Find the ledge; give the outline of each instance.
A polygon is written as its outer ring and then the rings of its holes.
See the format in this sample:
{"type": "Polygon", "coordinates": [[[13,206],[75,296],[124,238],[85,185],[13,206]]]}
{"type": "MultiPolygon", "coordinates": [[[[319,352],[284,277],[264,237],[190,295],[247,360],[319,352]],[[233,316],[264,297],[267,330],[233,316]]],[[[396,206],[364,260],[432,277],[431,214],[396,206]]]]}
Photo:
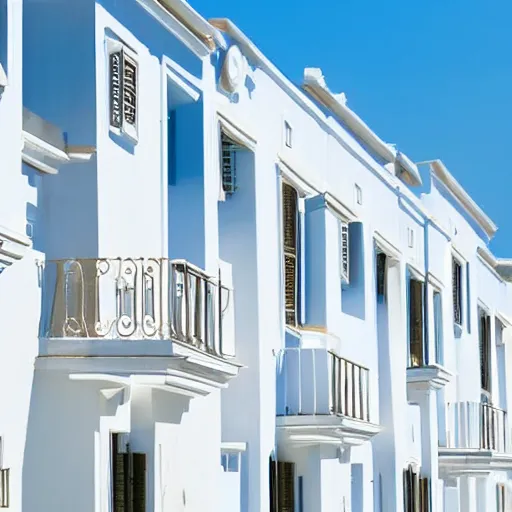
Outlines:
{"type": "Polygon", "coordinates": [[[59,167],[67,163],[80,162],[88,161],[96,151],[94,147],[88,146],[68,146],[65,141],[62,131],[57,127],[46,121],[24,107],[23,114],[22,153],[22,160],[36,169],[47,174],[57,174],[59,167]]]}
{"type": "Polygon", "coordinates": [[[420,367],[413,367],[407,368],[407,385],[408,391],[435,390],[442,388],[451,381],[453,374],[440,365],[436,364],[420,367]]]}
{"type": "MultiPolygon", "coordinates": [[[[36,360],[35,367],[39,370],[68,372],[72,380],[117,380],[127,378],[129,383],[141,384],[192,397],[207,395],[216,389],[227,387],[229,381],[237,375],[242,366],[232,361],[224,360],[208,354],[201,354],[187,347],[177,347],[172,355],[164,356],[146,355],[128,356],[39,356],[36,360]]],[[[167,345],[175,345],[168,341],[167,345]]],[[[131,342],[122,342],[129,345],[131,342]]]]}
{"type": "Polygon", "coordinates": [[[345,416],[337,415],[298,415],[296,416],[277,416],[276,421],[276,427],[281,441],[295,446],[332,445],[356,446],[368,441],[383,429],[378,425],[345,416]]]}
{"type": "Polygon", "coordinates": [[[5,227],[0,225],[0,273],[7,267],[11,265],[16,261],[22,259],[26,251],[31,245],[30,239],[24,235],[10,230],[5,227]]]}
{"type": "Polygon", "coordinates": [[[451,476],[458,476],[462,474],[480,473],[491,471],[507,471],[512,470],[512,453],[499,453],[487,450],[471,449],[466,448],[462,449],[457,449],[440,447],[438,451],[439,459],[439,468],[441,473],[451,476]]]}

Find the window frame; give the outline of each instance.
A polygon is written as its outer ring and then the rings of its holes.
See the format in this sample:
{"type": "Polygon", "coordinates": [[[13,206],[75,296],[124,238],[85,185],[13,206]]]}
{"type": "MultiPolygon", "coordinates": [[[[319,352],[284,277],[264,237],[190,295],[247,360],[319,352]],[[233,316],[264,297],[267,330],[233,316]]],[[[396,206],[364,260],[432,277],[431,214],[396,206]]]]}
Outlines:
{"type": "Polygon", "coordinates": [[[408,335],[408,364],[407,368],[422,367],[428,365],[429,353],[427,344],[429,343],[426,336],[425,315],[425,292],[426,280],[408,265],[406,268],[407,270],[407,304],[408,308],[407,317],[408,323],[407,327],[408,335]],[[413,331],[412,304],[413,306],[412,295],[412,282],[418,283],[420,287],[419,293],[420,303],[418,307],[418,310],[420,314],[420,328],[418,332],[421,333],[421,338],[419,343],[421,356],[418,362],[420,364],[413,364],[412,339],[413,331]]]}
{"type": "Polygon", "coordinates": [[[490,404],[492,403],[492,350],[493,342],[491,312],[483,304],[479,303],[478,308],[478,337],[479,359],[479,364],[480,384],[481,394],[487,398],[490,404]],[[486,356],[486,363],[487,368],[485,368],[482,359],[482,355],[484,352],[486,356]],[[486,340],[483,339],[483,324],[486,323],[485,329],[486,335],[486,340]],[[485,341],[486,346],[482,347],[483,342],[485,341]]]}
{"type": "Polygon", "coordinates": [[[463,289],[463,284],[465,276],[465,261],[459,256],[452,252],[451,258],[451,278],[452,298],[453,304],[452,308],[453,324],[462,330],[464,324],[464,320],[466,312],[463,303],[464,290],[463,289]],[[456,264],[460,270],[457,293],[456,290],[456,284],[454,272],[456,264]],[[459,318],[457,318],[457,311],[456,309],[457,305],[455,299],[456,295],[458,299],[459,318]]]}
{"type": "Polygon", "coordinates": [[[139,59],[137,53],[121,40],[110,37],[106,37],[106,70],[108,102],[108,122],[109,130],[118,136],[126,136],[132,143],[137,143],[139,139],[140,96],[140,70],[139,59]],[[131,63],[135,69],[134,89],[135,87],[135,123],[126,122],[125,115],[124,84],[123,84],[125,64],[127,62],[131,63]],[[119,90],[120,96],[120,121],[118,126],[112,123],[112,67],[111,58],[115,53],[120,53],[120,68],[119,72],[120,78],[119,90]]]}

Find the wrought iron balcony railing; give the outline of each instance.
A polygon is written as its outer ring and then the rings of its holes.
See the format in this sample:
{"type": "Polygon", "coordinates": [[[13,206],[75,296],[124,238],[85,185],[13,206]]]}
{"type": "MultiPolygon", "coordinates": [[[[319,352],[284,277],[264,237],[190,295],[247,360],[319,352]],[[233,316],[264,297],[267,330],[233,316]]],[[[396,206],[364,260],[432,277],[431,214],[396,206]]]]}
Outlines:
{"type": "Polygon", "coordinates": [[[509,452],[508,426],[507,412],[485,403],[471,402],[459,402],[447,404],[447,433],[446,440],[447,448],[461,448],[488,450],[503,452],[509,452]]]}
{"type": "Polygon", "coordinates": [[[115,258],[52,260],[45,264],[43,315],[40,335],[45,338],[79,338],[121,340],[171,339],[186,343],[206,352],[223,357],[234,357],[234,317],[232,289],[223,282],[221,273],[215,277],[208,276],[204,271],[183,260],[115,258]]]}

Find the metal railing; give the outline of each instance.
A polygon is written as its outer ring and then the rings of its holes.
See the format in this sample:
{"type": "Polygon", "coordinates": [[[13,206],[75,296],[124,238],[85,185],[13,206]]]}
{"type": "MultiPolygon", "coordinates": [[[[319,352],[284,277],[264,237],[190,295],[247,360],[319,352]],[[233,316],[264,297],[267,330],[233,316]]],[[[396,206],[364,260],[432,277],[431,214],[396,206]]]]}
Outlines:
{"type": "Polygon", "coordinates": [[[366,421],[370,421],[369,386],[369,369],[329,352],[330,374],[330,390],[329,403],[330,409],[333,414],[341,414],[349,417],[366,421]]]}
{"type": "Polygon", "coordinates": [[[204,351],[224,357],[234,357],[234,341],[223,339],[223,325],[227,310],[233,306],[232,291],[221,282],[221,276],[213,278],[200,269],[183,260],[128,258],[102,258],[98,259],[75,259],[50,261],[45,264],[43,292],[44,297],[41,336],[49,338],[144,339],[173,339],[190,344],[204,351]]]}
{"type": "Polygon", "coordinates": [[[507,434],[507,426],[508,420],[506,411],[485,403],[473,402],[460,402],[447,404],[447,432],[446,443],[448,448],[463,448],[489,450],[500,452],[509,452],[509,440],[507,434]]]}

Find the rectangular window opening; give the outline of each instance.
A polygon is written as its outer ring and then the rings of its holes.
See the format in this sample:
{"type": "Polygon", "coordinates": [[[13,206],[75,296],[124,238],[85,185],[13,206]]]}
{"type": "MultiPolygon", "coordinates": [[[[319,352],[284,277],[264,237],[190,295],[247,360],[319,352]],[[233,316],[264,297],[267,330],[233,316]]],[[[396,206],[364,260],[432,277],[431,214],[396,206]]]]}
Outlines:
{"type": "Polygon", "coordinates": [[[452,257],[452,283],[453,303],[453,307],[454,323],[462,327],[462,267],[460,262],[456,259],[452,257]]]}
{"type": "Polygon", "coordinates": [[[416,367],[423,366],[425,362],[424,353],[424,333],[423,310],[423,283],[410,277],[409,282],[409,367],[416,367]]]}

